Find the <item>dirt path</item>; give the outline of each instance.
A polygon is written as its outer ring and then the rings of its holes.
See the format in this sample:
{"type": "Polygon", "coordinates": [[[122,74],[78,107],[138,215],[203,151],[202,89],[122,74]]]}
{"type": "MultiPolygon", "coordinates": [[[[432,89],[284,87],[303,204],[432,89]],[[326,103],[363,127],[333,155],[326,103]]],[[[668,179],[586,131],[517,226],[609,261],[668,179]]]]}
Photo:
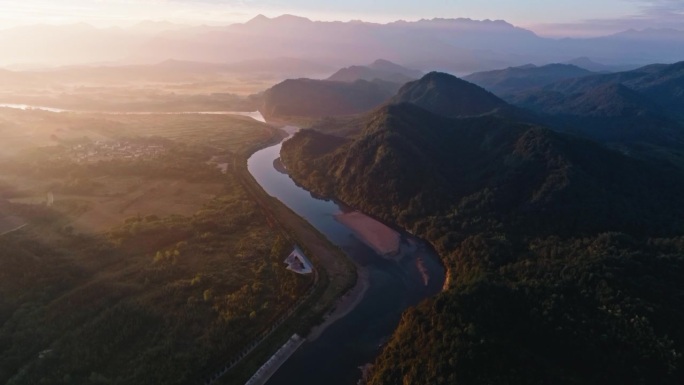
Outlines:
{"type": "Polygon", "coordinates": [[[6,231],[2,233],[0,233],[0,236],[3,236],[22,229],[28,225],[29,224],[23,224],[13,229],[6,231]]]}

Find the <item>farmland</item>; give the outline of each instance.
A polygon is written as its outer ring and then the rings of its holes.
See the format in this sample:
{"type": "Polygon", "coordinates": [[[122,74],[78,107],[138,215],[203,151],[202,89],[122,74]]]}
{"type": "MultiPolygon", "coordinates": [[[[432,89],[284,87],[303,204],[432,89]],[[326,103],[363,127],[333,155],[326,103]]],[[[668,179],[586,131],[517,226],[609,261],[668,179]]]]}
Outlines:
{"type": "Polygon", "coordinates": [[[29,129],[32,135],[18,142],[0,144],[0,211],[7,222],[28,224],[23,228],[0,237],[0,382],[10,384],[39,383],[64,384],[107,383],[133,384],[154,383],[178,384],[198,381],[234,357],[282,316],[313,285],[313,277],[298,275],[285,270],[282,262],[293,246],[283,229],[272,223],[246,190],[235,168],[250,150],[280,137],[276,130],[247,118],[222,115],[120,115],[53,113],[3,110],[0,115],[6,127],[29,129]],[[133,143],[132,148],[152,140],[160,145],[151,153],[140,152],[136,157],[105,156],[85,161],[73,156],[75,146],[108,143],[133,143]],[[225,173],[208,161],[214,157],[231,162],[225,173]]]}

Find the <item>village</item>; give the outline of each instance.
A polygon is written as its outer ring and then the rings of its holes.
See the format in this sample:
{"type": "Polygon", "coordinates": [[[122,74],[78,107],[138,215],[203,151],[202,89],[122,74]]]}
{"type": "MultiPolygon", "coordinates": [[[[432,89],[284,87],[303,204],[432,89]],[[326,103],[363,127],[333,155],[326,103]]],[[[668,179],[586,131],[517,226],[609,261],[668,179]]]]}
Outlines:
{"type": "Polygon", "coordinates": [[[163,154],[168,150],[167,146],[160,141],[143,139],[128,140],[106,141],[100,140],[72,145],[66,148],[66,158],[80,164],[119,159],[129,159],[134,160],[150,159],[158,157],[163,154]]]}

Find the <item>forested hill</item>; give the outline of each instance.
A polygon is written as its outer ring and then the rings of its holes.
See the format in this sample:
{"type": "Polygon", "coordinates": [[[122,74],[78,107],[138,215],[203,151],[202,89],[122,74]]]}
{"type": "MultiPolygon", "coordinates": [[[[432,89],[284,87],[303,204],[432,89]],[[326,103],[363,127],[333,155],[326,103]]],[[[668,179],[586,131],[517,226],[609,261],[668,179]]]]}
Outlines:
{"type": "MultiPolygon", "coordinates": [[[[623,144],[646,143],[675,149],[684,147],[684,127],[664,111],[661,107],[645,96],[621,84],[609,84],[597,86],[584,92],[560,97],[556,94],[550,97],[555,100],[538,100],[532,103],[540,103],[549,104],[544,113],[551,114],[551,122],[557,128],[564,130],[605,143],[619,143],[623,144]]],[[[520,101],[522,106],[527,104],[528,99],[520,101]]]]}
{"type": "Polygon", "coordinates": [[[515,67],[510,67],[506,69],[474,73],[465,77],[464,80],[474,83],[498,95],[504,95],[519,92],[544,86],[562,80],[578,78],[596,73],[570,64],[557,64],[559,63],[540,66],[530,65],[515,67]]]}
{"type": "Polygon", "coordinates": [[[390,103],[411,103],[437,114],[451,117],[479,115],[489,113],[509,105],[493,94],[473,84],[448,74],[437,72],[431,72],[418,80],[405,84],[390,101],[390,103]]]}
{"type": "Polygon", "coordinates": [[[489,116],[454,119],[438,116],[412,104],[387,105],[368,116],[363,132],[347,140],[304,130],[283,145],[282,158],[296,180],[314,192],[339,199],[387,221],[398,224],[433,243],[450,271],[449,290],[405,314],[398,330],[377,361],[370,380],[370,384],[606,384],[681,384],[684,380],[684,332],[680,326],[684,320],[684,199],[681,195],[684,179],[679,172],[660,168],[609,150],[602,145],[542,128],[489,116]]]}
{"type": "Polygon", "coordinates": [[[507,95],[505,100],[519,107],[533,111],[547,124],[557,130],[589,138],[609,145],[633,156],[657,161],[663,164],[669,163],[680,168],[684,168],[684,122],[682,90],[684,79],[684,62],[670,65],[652,65],[630,71],[608,74],[586,76],[554,82],[543,87],[507,95]]]}
{"type": "Polygon", "coordinates": [[[684,95],[681,88],[684,83],[684,61],[669,65],[651,65],[634,70],[610,74],[587,76],[555,82],[538,89],[519,93],[507,97],[508,102],[543,113],[574,115],[585,116],[589,115],[616,116],[612,102],[621,98],[615,98],[615,91],[619,91],[625,97],[625,89],[632,91],[631,102],[639,106],[634,110],[625,110],[620,116],[637,116],[640,109],[658,110],[661,115],[665,115],[675,120],[684,121],[684,111],[681,107],[684,103],[684,95]],[[584,103],[585,107],[581,109],[576,108],[577,100],[592,98],[592,103],[584,103]],[[605,91],[613,91],[612,97],[605,91]]]}
{"type": "Polygon", "coordinates": [[[387,101],[399,88],[400,84],[376,80],[371,81],[359,80],[350,83],[336,81],[305,79],[288,79],[272,87],[264,92],[262,106],[258,109],[267,119],[308,118],[319,118],[327,116],[336,116],[351,115],[369,111],[387,101]]]}
{"type": "Polygon", "coordinates": [[[617,230],[635,233],[672,234],[684,229],[684,199],[679,192],[684,186],[684,180],[678,172],[664,170],[610,150],[596,143],[527,124],[510,122],[493,116],[453,119],[438,116],[411,104],[386,105],[369,116],[365,128],[355,139],[344,141],[313,131],[304,131],[283,145],[283,159],[295,177],[309,188],[329,196],[335,196],[354,206],[417,231],[416,224],[424,222],[424,217],[447,214],[462,228],[455,233],[501,229],[532,234],[590,234],[600,231],[617,230]],[[327,143],[337,143],[334,151],[320,151],[327,143]]]}

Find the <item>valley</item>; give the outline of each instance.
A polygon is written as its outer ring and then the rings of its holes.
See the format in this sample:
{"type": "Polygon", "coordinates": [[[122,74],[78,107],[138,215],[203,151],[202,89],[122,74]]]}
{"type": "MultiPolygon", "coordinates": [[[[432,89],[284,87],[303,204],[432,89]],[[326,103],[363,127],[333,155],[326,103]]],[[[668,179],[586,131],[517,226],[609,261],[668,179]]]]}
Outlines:
{"type": "MultiPolygon", "coordinates": [[[[128,383],[148,383],[151,366],[159,370],[161,361],[171,354],[177,363],[158,373],[164,383],[199,381],[231,361],[264,332],[279,325],[259,347],[232,369],[226,383],[240,383],[251,376],[252,367],[294,332],[305,333],[355,281],[355,274],[343,257],[310,226],[255,188],[243,165],[250,150],[281,140],[279,131],[249,118],[230,115],[89,115],[26,110],[3,110],[5,119],[15,125],[31,125],[36,135],[44,135],[50,145],[37,151],[33,147],[5,153],[2,163],[2,212],[10,215],[2,217],[2,286],[3,354],[1,376],[8,383],[34,382],[34,378],[50,378],[53,384],[87,381],[124,381],[128,383]],[[120,147],[120,141],[161,144],[143,156],[123,156],[100,151],[97,160],[72,156],[73,142],[62,133],[74,130],[80,134],[97,134],[103,148],[131,148],[130,144],[120,147]],[[319,268],[316,278],[296,275],[284,269],[283,262],[295,240],[312,253],[319,268]],[[217,156],[228,159],[231,165],[223,172],[206,161],[217,156]],[[108,343],[108,330],[122,330],[120,345],[108,343]],[[116,368],[137,358],[136,372],[121,373],[116,368]],[[73,344],[80,336],[88,336],[88,343],[73,344]],[[57,320],[66,305],[70,317],[57,320]],[[35,124],[48,116],[47,124],[35,124]],[[290,314],[295,303],[300,311],[290,314]],[[69,377],[58,374],[68,369],[69,377]],[[89,300],[98,297],[96,307],[89,300]],[[59,132],[59,140],[49,137],[59,132]]],[[[80,143],[93,143],[79,136],[80,143]]]]}
{"type": "Polygon", "coordinates": [[[376,361],[367,382],[371,384],[405,383],[422,384],[448,383],[477,384],[505,378],[514,383],[544,383],[552,379],[566,383],[602,381],[678,383],[682,374],[678,352],[658,346],[681,346],[681,334],[677,327],[682,315],[670,294],[683,292],[677,277],[682,267],[681,235],[684,228],[681,194],[684,177],[679,169],[626,155],[577,136],[564,134],[524,121],[528,114],[512,114],[504,102],[476,86],[445,75],[429,74],[399,91],[400,104],[390,104],[366,113],[355,130],[325,129],[325,123],[300,132],[283,144],[282,161],[296,181],[318,195],[339,200],[401,227],[433,244],[449,272],[446,290],[405,313],[397,332],[376,361]],[[458,94],[479,102],[475,108],[459,101],[458,94]],[[622,355],[609,355],[615,345],[623,346],[622,355]],[[494,356],[498,368],[493,372],[487,370],[494,356]],[[637,278],[640,271],[649,271],[649,277],[637,278]],[[445,116],[441,111],[449,111],[454,117],[445,116]]]}
{"type": "Polygon", "coordinates": [[[332,385],[578,385],[679,385],[684,384],[684,33],[683,7],[672,1],[507,3],[502,1],[397,3],[215,2],[73,0],[57,3],[27,0],[3,4],[0,22],[0,383],[10,385],[134,385],[138,384],[257,385],[323,384],[332,385]]]}

